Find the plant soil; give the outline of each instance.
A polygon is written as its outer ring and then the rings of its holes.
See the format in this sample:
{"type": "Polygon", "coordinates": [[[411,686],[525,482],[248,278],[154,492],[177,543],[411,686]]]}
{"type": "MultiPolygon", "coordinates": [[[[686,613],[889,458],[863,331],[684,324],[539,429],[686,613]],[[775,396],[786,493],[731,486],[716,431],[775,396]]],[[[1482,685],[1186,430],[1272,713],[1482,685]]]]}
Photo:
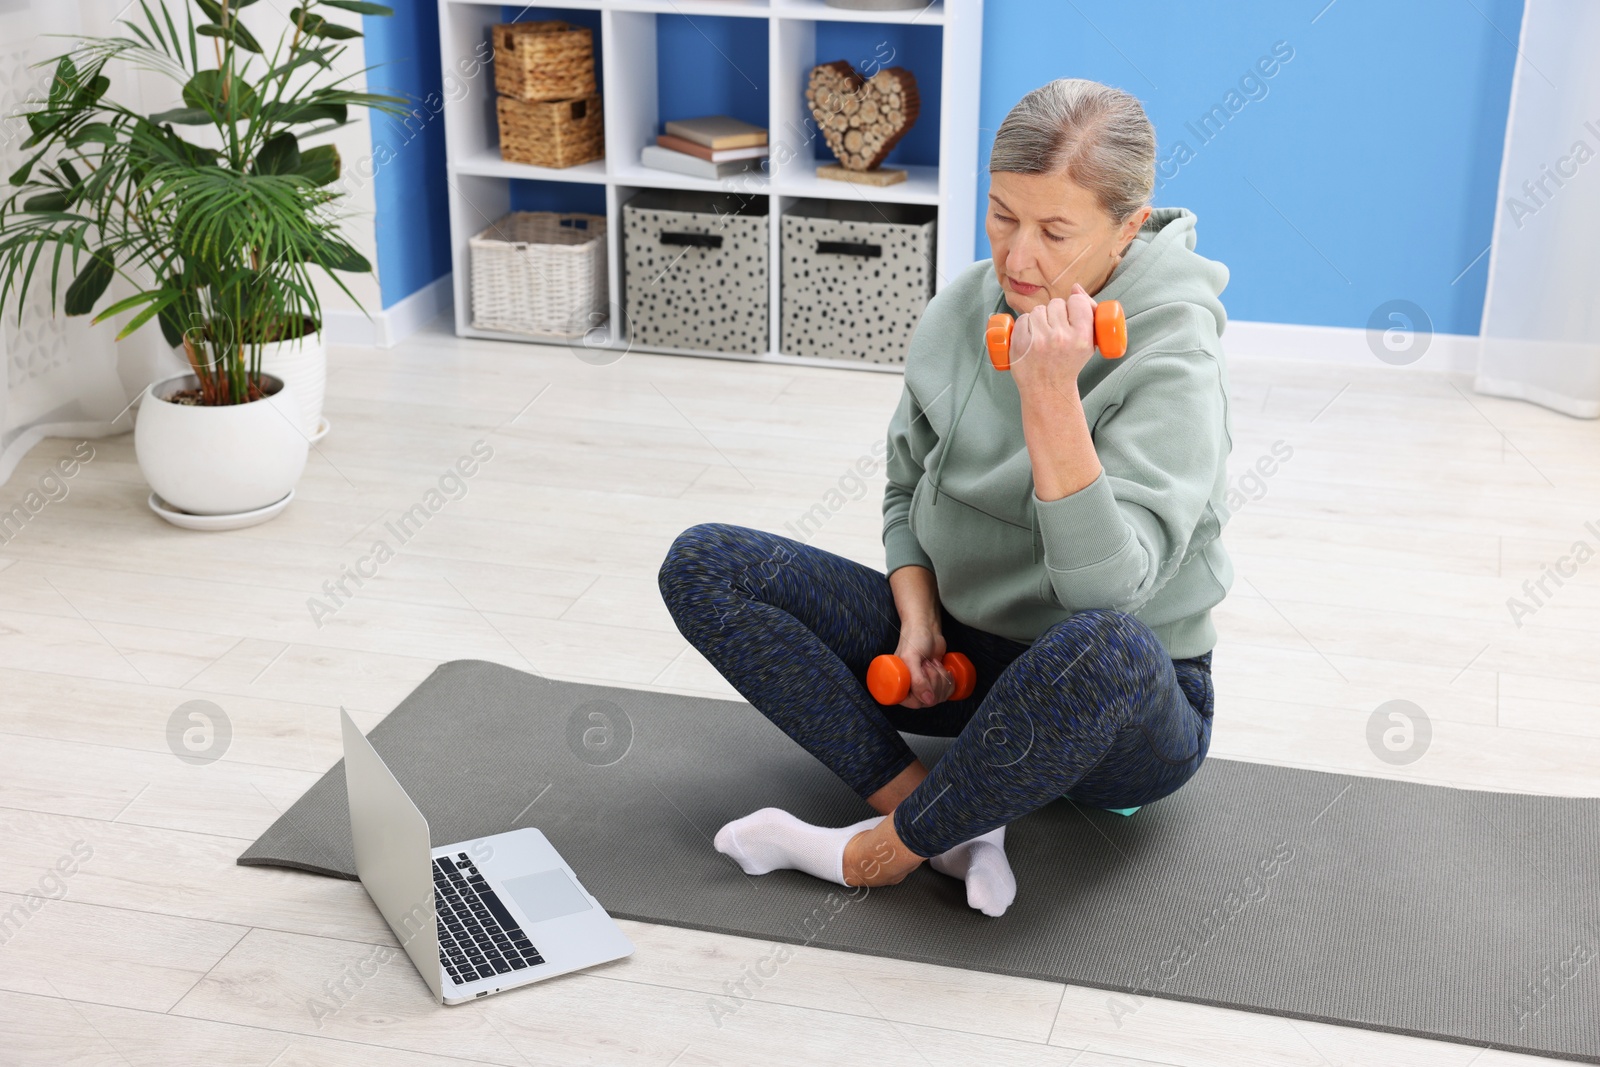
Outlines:
{"type": "MultiPolygon", "coordinates": [[[[166,402],[184,406],[235,406],[227,404],[208,405],[202,390],[198,388],[187,388],[175,392],[161,398],[166,402]]],[[[277,390],[271,387],[272,383],[259,378],[249,388],[246,403],[275,394],[277,390]]]]}

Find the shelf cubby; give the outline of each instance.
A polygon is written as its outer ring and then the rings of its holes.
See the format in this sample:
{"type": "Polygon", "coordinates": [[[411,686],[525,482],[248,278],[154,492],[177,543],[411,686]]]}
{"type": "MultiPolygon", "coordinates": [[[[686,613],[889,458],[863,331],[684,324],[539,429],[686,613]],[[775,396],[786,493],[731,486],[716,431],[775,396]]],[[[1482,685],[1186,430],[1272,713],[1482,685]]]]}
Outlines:
{"type": "Polygon", "coordinates": [[[550,343],[548,339],[472,329],[469,239],[509,210],[593,211],[607,216],[609,285],[614,307],[605,342],[622,350],[632,343],[621,320],[623,203],[644,188],[718,191],[770,196],[770,350],[743,354],[679,351],[697,355],[834,366],[859,364],[788,356],[781,350],[779,277],[781,214],[800,197],[937,206],[935,289],[973,262],[976,232],[977,105],[983,0],[942,0],[913,11],[863,11],[830,7],[820,0],[567,0],[512,8],[483,0],[439,0],[457,334],[550,343]],[[555,18],[589,27],[595,39],[597,76],[605,114],[606,158],[568,168],[542,168],[500,159],[492,66],[487,62],[490,27],[498,22],[555,18]],[[806,106],[804,91],[811,66],[844,58],[865,75],[887,65],[908,67],[917,78],[922,107],[916,123],[884,163],[908,171],[906,182],[880,187],[818,178],[816,166],[834,160],[806,106]],[[672,118],[723,113],[769,128],[770,152],[766,168],[715,181],[644,167],[638,156],[672,118]]]}
{"type": "Polygon", "coordinates": [[[703,179],[643,166],[638,157],[643,146],[654,144],[666,121],[712,113],[727,114],[762,127],[770,121],[767,18],[699,17],[619,10],[608,12],[611,26],[609,63],[614,67],[630,71],[619,98],[605,97],[607,172],[618,181],[638,186],[700,190],[735,189],[754,193],[766,191],[767,175],[755,172],[721,180],[703,179]]]}

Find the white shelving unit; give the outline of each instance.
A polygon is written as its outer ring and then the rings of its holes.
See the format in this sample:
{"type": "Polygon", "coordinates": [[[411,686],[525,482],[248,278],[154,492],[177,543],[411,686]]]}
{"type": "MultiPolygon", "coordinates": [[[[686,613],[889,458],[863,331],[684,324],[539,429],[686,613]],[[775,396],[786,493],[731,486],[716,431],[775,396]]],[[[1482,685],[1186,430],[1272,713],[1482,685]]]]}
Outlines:
{"type": "Polygon", "coordinates": [[[606,326],[582,342],[584,349],[630,349],[622,313],[622,205],[639,190],[655,188],[732,192],[769,197],[769,351],[738,354],[679,349],[651,349],[682,354],[815,365],[897,370],[897,366],[791,356],[782,351],[779,290],[781,213],[801,197],[937,205],[935,288],[974,262],[978,103],[983,0],[939,0],[916,11],[860,11],[830,7],[818,0],[536,0],[513,8],[482,0],[439,0],[441,56],[446,77],[444,113],[448,172],[456,331],[461,336],[569,345],[580,342],[476,329],[471,324],[469,239],[511,209],[513,179],[603,185],[609,247],[607,258],[612,309],[606,326]],[[930,107],[927,72],[892,57],[885,65],[905,65],[918,74],[925,98],[920,125],[938,114],[938,165],[907,166],[907,181],[883,188],[821,179],[814,174],[819,161],[832,161],[803,100],[808,71],[817,63],[846,57],[816,54],[818,25],[831,22],[901,26],[936,27],[940,35],[938,108],[930,107]],[[663,120],[682,116],[659,114],[657,16],[717,17],[762,20],[767,31],[769,170],[713,181],[646,168],[639,163],[640,148],[655,141],[663,120]],[[598,50],[605,123],[606,159],[567,168],[553,169],[503,161],[499,154],[492,67],[470,78],[460,73],[486,51],[491,28],[513,10],[524,19],[559,18],[562,11],[599,11],[598,50]]]}

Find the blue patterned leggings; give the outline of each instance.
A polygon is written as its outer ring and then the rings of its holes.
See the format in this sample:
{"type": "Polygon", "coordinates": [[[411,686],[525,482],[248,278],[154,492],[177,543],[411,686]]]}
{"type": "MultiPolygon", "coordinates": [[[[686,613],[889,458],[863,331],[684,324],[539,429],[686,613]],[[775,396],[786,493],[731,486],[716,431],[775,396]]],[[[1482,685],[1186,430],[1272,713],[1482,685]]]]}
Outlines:
{"type": "Polygon", "coordinates": [[[895,830],[913,853],[929,858],[1064,797],[1092,807],[1121,808],[1146,804],[1175,791],[1194,774],[1209,749],[1212,722],[1211,653],[1175,662],[1149,628],[1130,615],[1109,610],[1081,611],[1045,631],[1030,645],[987,633],[944,615],[942,628],[949,650],[964,652],[977,668],[977,688],[968,698],[921,709],[879,705],[864,687],[865,672],[873,657],[896,651],[900,624],[887,576],[877,570],[780,535],[728,524],[698,524],[674,541],[658,573],[663,599],[682,633],[752,705],[865,799],[888,783],[917,758],[898,732],[957,738],[919,786],[894,809],[895,830]]]}

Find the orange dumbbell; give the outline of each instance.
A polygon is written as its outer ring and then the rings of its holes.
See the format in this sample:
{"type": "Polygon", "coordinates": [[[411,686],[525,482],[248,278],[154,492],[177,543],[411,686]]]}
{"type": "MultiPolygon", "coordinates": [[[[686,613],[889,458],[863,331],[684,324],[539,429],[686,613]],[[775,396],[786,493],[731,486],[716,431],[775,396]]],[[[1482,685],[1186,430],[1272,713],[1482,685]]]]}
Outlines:
{"type": "MultiPolygon", "coordinates": [[[[1097,302],[1094,309],[1094,330],[1096,346],[1104,357],[1110,359],[1120,358],[1127,352],[1127,325],[1122,305],[1116,299],[1097,302]]],[[[1010,370],[1010,342],[1015,319],[1007,313],[997,313],[990,317],[985,334],[985,342],[995,370],[1006,371],[1010,370]]]]}
{"type": "MultiPolygon", "coordinates": [[[[912,679],[909,666],[896,655],[880,655],[871,662],[867,674],[867,686],[869,691],[880,704],[893,705],[903,702],[910,693],[912,679]]],[[[960,700],[970,696],[976,685],[976,671],[970,659],[961,653],[949,652],[942,658],[943,665],[955,681],[955,689],[950,699],[960,700]]]]}

